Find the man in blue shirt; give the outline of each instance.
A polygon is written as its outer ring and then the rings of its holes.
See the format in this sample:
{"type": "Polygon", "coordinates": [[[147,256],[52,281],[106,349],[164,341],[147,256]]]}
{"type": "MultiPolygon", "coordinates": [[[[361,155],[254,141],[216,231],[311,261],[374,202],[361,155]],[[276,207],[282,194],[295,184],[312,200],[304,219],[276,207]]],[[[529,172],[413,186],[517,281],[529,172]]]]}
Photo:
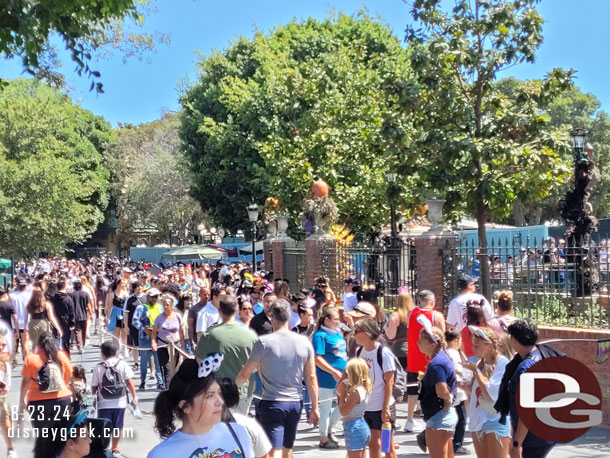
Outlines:
{"type": "Polygon", "coordinates": [[[510,402],[510,418],[513,430],[513,439],[510,457],[535,458],[545,458],[549,453],[556,443],[547,441],[536,436],[528,430],[524,423],[520,421],[517,406],[516,395],[521,375],[542,358],[540,351],[535,347],[538,339],[538,331],[536,325],[528,320],[516,320],[507,328],[512,347],[518,354],[523,359],[510,379],[508,387],[510,402]]]}

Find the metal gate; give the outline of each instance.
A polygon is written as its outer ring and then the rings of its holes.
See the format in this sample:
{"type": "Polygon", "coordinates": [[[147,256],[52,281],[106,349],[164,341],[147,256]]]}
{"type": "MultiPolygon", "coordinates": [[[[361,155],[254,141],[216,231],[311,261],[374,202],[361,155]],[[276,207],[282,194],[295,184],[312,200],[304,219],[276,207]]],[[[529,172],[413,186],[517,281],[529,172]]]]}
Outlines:
{"type": "Polygon", "coordinates": [[[406,286],[413,294],[417,289],[415,249],[411,240],[401,241],[400,246],[394,248],[382,245],[371,246],[338,246],[322,251],[322,268],[325,276],[329,279],[330,285],[338,297],[342,294],[344,287],[344,279],[352,277],[359,281],[363,286],[374,286],[379,293],[379,302],[386,310],[397,307],[399,289],[406,286]]]}

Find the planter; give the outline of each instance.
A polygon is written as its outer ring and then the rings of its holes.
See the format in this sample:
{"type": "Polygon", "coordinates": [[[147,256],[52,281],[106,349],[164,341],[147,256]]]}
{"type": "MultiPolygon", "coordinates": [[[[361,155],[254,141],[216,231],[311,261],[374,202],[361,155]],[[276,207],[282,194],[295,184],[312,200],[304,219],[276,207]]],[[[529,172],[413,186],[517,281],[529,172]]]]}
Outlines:
{"type": "Polygon", "coordinates": [[[442,211],[445,200],[443,199],[427,199],[426,203],[428,207],[428,219],[431,225],[431,231],[434,232],[443,231],[440,223],[442,219],[442,211]]]}
{"type": "Polygon", "coordinates": [[[284,215],[279,215],[276,217],[277,225],[277,237],[280,238],[286,238],[288,237],[286,232],[288,228],[288,217],[284,215]]]}

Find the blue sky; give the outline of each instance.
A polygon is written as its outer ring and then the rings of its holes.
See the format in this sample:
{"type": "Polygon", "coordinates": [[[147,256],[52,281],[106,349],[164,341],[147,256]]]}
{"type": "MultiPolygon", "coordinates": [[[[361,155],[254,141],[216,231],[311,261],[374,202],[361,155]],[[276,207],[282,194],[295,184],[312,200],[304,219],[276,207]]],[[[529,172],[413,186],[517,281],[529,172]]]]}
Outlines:
{"type": "MultiPolygon", "coordinates": [[[[120,56],[101,61],[93,67],[101,71],[106,94],[88,93],[88,81],[71,73],[74,66],[68,59],[64,59],[64,68],[69,84],[75,88],[72,95],[82,106],[103,117],[116,126],[117,122],[138,123],[151,121],[160,117],[165,110],[178,110],[179,80],[196,77],[197,49],[206,55],[217,49],[223,49],[235,38],[241,35],[251,38],[256,27],[265,31],[296,18],[313,17],[322,20],[332,11],[351,14],[366,6],[370,14],[382,17],[402,40],[404,27],[410,19],[408,6],[401,0],[352,1],[348,0],[308,0],[304,1],[268,0],[235,0],[222,2],[209,0],[151,0],[158,9],[157,13],[148,18],[145,29],[164,32],[170,36],[171,44],[157,46],[157,52],[141,62],[133,59],[124,64],[120,56]]],[[[592,92],[601,100],[603,109],[610,110],[610,88],[606,78],[609,62],[605,52],[608,46],[607,31],[610,20],[610,0],[543,0],[537,8],[546,21],[544,28],[544,43],[539,50],[536,64],[523,64],[506,71],[504,76],[515,76],[519,78],[539,78],[555,67],[572,68],[578,71],[576,83],[586,92],[592,92]]],[[[19,77],[21,69],[16,62],[0,61],[0,76],[7,78],[19,77]]]]}

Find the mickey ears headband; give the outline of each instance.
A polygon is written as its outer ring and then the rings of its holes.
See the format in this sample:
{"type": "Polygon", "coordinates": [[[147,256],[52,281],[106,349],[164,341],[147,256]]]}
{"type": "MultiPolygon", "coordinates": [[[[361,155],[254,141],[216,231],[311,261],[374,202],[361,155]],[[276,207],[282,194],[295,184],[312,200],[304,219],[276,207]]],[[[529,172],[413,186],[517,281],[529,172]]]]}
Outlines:
{"type": "Polygon", "coordinates": [[[417,322],[421,325],[433,342],[438,343],[439,339],[437,335],[432,332],[432,324],[430,320],[424,315],[422,314],[417,317],[417,322]]]}
{"type": "Polygon", "coordinates": [[[198,374],[199,378],[207,377],[210,373],[218,371],[224,358],[222,354],[218,353],[213,353],[201,361],[199,365],[198,374]]]}

